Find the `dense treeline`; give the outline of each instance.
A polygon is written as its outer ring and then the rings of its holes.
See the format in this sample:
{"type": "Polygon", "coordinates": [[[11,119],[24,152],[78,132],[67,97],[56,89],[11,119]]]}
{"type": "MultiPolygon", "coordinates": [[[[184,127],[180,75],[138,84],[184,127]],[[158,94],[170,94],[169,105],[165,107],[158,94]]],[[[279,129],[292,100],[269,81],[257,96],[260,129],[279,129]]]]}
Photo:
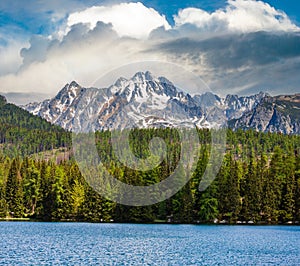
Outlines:
{"type": "Polygon", "coordinates": [[[70,133],[64,131],[61,127],[53,125],[41,118],[33,115],[26,111],[12,104],[7,103],[4,97],[0,95],[0,152],[11,157],[24,156],[56,148],[65,147],[70,147],[70,133]]]}
{"type": "MultiPolygon", "coordinates": [[[[74,159],[58,163],[51,161],[40,161],[27,157],[18,157],[12,158],[2,155],[0,159],[0,217],[27,217],[44,220],[108,221],[113,220],[119,222],[144,222],[165,221],[187,223],[198,222],[212,222],[216,219],[233,223],[241,221],[252,221],[256,223],[283,223],[300,221],[300,136],[288,136],[280,134],[262,133],[251,131],[228,131],[227,138],[227,151],[221,168],[215,180],[203,193],[197,189],[206,166],[210,151],[209,139],[211,133],[206,130],[199,130],[199,136],[201,140],[201,155],[192,178],[178,193],[168,200],[151,206],[141,207],[132,207],[116,204],[99,196],[84,180],[74,159]]],[[[157,136],[166,139],[167,157],[157,168],[146,172],[133,170],[122,165],[114,156],[111,146],[109,132],[99,132],[96,137],[99,154],[109,172],[124,182],[139,185],[147,185],[156,183],[167,177],[174,169],[180,159],[180,151],[179,138],[176,130],[166,129],[133,130],[130,146],[135,155],[142,158],[148,157],[150,151],[148,146],[149,140],[157,136]]]]}

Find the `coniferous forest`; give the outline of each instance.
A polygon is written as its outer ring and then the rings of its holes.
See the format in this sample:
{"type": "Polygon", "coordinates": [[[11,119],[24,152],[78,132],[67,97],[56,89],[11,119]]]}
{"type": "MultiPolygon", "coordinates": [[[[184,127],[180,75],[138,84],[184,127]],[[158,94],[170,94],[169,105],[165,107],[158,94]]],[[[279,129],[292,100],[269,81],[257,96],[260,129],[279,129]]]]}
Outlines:
{"type": "MultiPolygon", "coordinates": [[[[201,144],[200,158],[191,179],[179,192],[169,199],[151,206],[133,207],[117,204],[102,197],[90,187],[81,174],[71,151],[71,135],[62,129],[28,113],[13,105],[7,104],[1,97],[0,102],[0,215],[1,219],[12,218],[29,218],[34,220],[55,221],[128,222],[138,222],[211,223],[217,220],[231,223],[252,222],[256,224],[297,223],[300,219],[300,136],[289,136],[281,134],[239,130],[235,132],[228,129],[226,151],[222,166],[215,180],[205,191],[199,192],[198,187],[210,154],[210,133],[207,129],[198,131],[201,144]],[[67,156],[57,156],[57,154],[67,154],[67,156]],[[48,151],[53,156],[46,156],[48,151]]],[[[98,153],[108,170],[123,182],[136,185],[147,185],[156,183],[169,176],[180,159],[180,143],[175,129],[132,130],[130,146],[135,155],[142,158],[149,155],[149,141],[154,137],[160,137],[165,140],[167,147],[167,158],[155,169],[145,172],[135,171],[124,166],[115,159],[111,148],[110,132],[96,132],[98,153]]]]}

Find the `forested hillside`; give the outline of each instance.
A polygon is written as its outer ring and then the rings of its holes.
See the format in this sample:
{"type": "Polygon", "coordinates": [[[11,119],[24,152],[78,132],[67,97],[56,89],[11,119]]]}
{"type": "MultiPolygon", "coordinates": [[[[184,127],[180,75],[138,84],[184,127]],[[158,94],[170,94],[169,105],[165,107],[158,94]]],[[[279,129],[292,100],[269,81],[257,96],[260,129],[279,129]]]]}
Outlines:
{"type": "MultiPolygon", "coordinates": [[[[148,207],[132,207],[120,205],[104,199],[93,190],[83,178],[73,157],[66,160],[58,160],[54,157],[46,160],[36,154],[45,153],[60,148],[69,149],[71,141],[70,134],[38,117],[34,116],[12,104],[7,104],[5,98],[0,97],[0,218],[16,218],[25,217],[34,219],[52,221],[66,220],[79,221],[158,222],[192,223],[203,222],[211,223],[215,220],[232,223],[248,222],[261,223],[283,223],[300,221],[300,136],[296,135],[291,136],[274,133],[261,133],[250,130],[227,131],[227,149],[222,166],[216,178],[207,190],[200,192],[198,187],[210,155],[210,130],[198,130],[201,146],[201,155],[191,181],[175,195],[166,201],[148,207]]],[[[148,185],[156,183],[166,178],[174,171],[180,159],[180,141],[176,129],[142,129],[131,131],[130,146],[136,157],[146,158],[150,152],[148,144],[153,137],[164,138],[167,149],[167,156],[157,168],[145,172],[132,170],[119,162],[112,151],[109,131],[96,132],[96,140],[99,156],[110,173],[125,183],[136,185],[148,185]]]]}
{"type": "MultiPolygon", "coordinates": [[[[20,157],[10,158],[4,155],[0,156],[0,217],[26,217],[44,220],[62,220],[83,221],[152,222],[156,221],[182,223],[212,222],[216,219],[233,223],[239,223],[243,221],[252,221],[256,223],[283,223],[300,221],[300,159],[299,154],[300,136],[289,136],[280,134],[262,133],[251,131],[228,131],[227,144],[227,152],[218,176],[206,191],[200,193],[198,189],[200,180],[205,168],[210,151],[210,147],[206,140],[210,138],[210,132],[206,130],[199,130],[199,136],[202,141],[201,156],[196,170],[190,182],[179,192],[171,198],[163,202],[151,206],[141,207],[132,207],[116,204],[101,197],[86,183],[73,159],[57,163],[53,161],[38,161],[28,157],[20,157]]],[[[157,136],[165,138],[168,150],[168,155],[173,154],[172,158],[162,162],[160,166],[148,172],[138,172],[127,168],[116,161],[111,151],[110,138],[110,132],[97,132],[99,154],[105,163],[106,168],[115,176],[124,182],[133,184],[146,185],[152,184],[166,178],[173,170],[179,159],[179,142],[176,130],[164,129],[145,129],[133,131],[131,146],[136,156],[142,157],[148,155],[148,142],[152,137],[157,136]]]]}
{"type": "Polygon", "coordinates": [[[62,147],[70,147],[70,134],[61,128],[52,124],[41,118],[33,115],[15,105],[7,103],[5,98],[0,95],[0,151],[5,155],[12,157],[29,155],[35,153],[62,147]]]}

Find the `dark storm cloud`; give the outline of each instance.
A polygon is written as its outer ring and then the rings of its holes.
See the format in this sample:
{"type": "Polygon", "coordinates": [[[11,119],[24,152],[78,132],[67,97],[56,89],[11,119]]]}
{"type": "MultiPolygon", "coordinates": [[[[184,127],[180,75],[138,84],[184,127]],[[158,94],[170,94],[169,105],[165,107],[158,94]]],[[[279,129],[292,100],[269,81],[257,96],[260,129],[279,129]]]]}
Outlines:
{"type": "Polygon", "coordinates": [[[178,37],[182,35],[179,30],[171,32],[168,38],[162,39],[163,34],[163,28],[152,32],[152,38],[160,40],[160,44],[154,45],[148,52],[153,53],[154,51],[169,55],[170,60],[176,60],[185,62],[199,67],[199,73],[215,92],[223,95],[229,92],[240,94],[252,94],[262,90],[272,94],[289,93],[293,93],[300,90],[300,32],[260,32],[227,34],[216,36],[204,36],[200,34],[182,38],[178,37]]]}
{"type": "Polygon", "coordinates": [[[215,37],[203,40],[199,40],[192,38],[182,38],[170,41],[167,41],[155,47],[155,49],[171,54],[175,54],[179,56],[183,54],[188,54],[197,63],[197,55],[204,55],[208,63],[211,67],[217,68],[221,67],[227,69],[237,68],[249,66],[257,66],[269,64],[300,56],[300,33],[282,33],[260,32],[255,33],[241,34],[233,34],[215,37]]]}
{"type": "Polygon", "coordinates": [[[23,59],[23,63],[24,65],[28,65],[33,62],[41,62],[45,60],[46,59],[47,51],[50,41],[49,39],[40,35],[36,35],[31,37],[30,42],[30,47],[28,48],[23,48],[20,53],[20,54],[23,59]]]}
{"type": "MultiPolygon", "coordinates": [[[[247,95],[256,93],[260,91],[268,92],[273,95],[286,94],[293,94],[300,91],[300,57],[293,59],[289,59],[279,64],[274,64],[259,66],[238,71],[234,71],[223,75],[220,75],[213,80],[210,85],[213,90],[221,95],[228,91],[241,95],[247,95]]],[[[216,71],[216,73],[220,73],[221,71],[216,71]]]]}

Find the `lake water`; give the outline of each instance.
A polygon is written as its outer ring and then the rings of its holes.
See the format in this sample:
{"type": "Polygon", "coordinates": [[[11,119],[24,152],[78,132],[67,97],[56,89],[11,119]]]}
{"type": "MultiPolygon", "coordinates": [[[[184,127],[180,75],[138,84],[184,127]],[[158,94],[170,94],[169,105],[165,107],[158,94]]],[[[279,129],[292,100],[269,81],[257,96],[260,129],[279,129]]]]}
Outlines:
{"type": "Polygon", "coordinates": [[[0,222],[0,265],[7,265],[286,265],[300,265],[300,227],[292,226],[233,226],[157,225],[113,224],[64,223],[0,222]]]}

